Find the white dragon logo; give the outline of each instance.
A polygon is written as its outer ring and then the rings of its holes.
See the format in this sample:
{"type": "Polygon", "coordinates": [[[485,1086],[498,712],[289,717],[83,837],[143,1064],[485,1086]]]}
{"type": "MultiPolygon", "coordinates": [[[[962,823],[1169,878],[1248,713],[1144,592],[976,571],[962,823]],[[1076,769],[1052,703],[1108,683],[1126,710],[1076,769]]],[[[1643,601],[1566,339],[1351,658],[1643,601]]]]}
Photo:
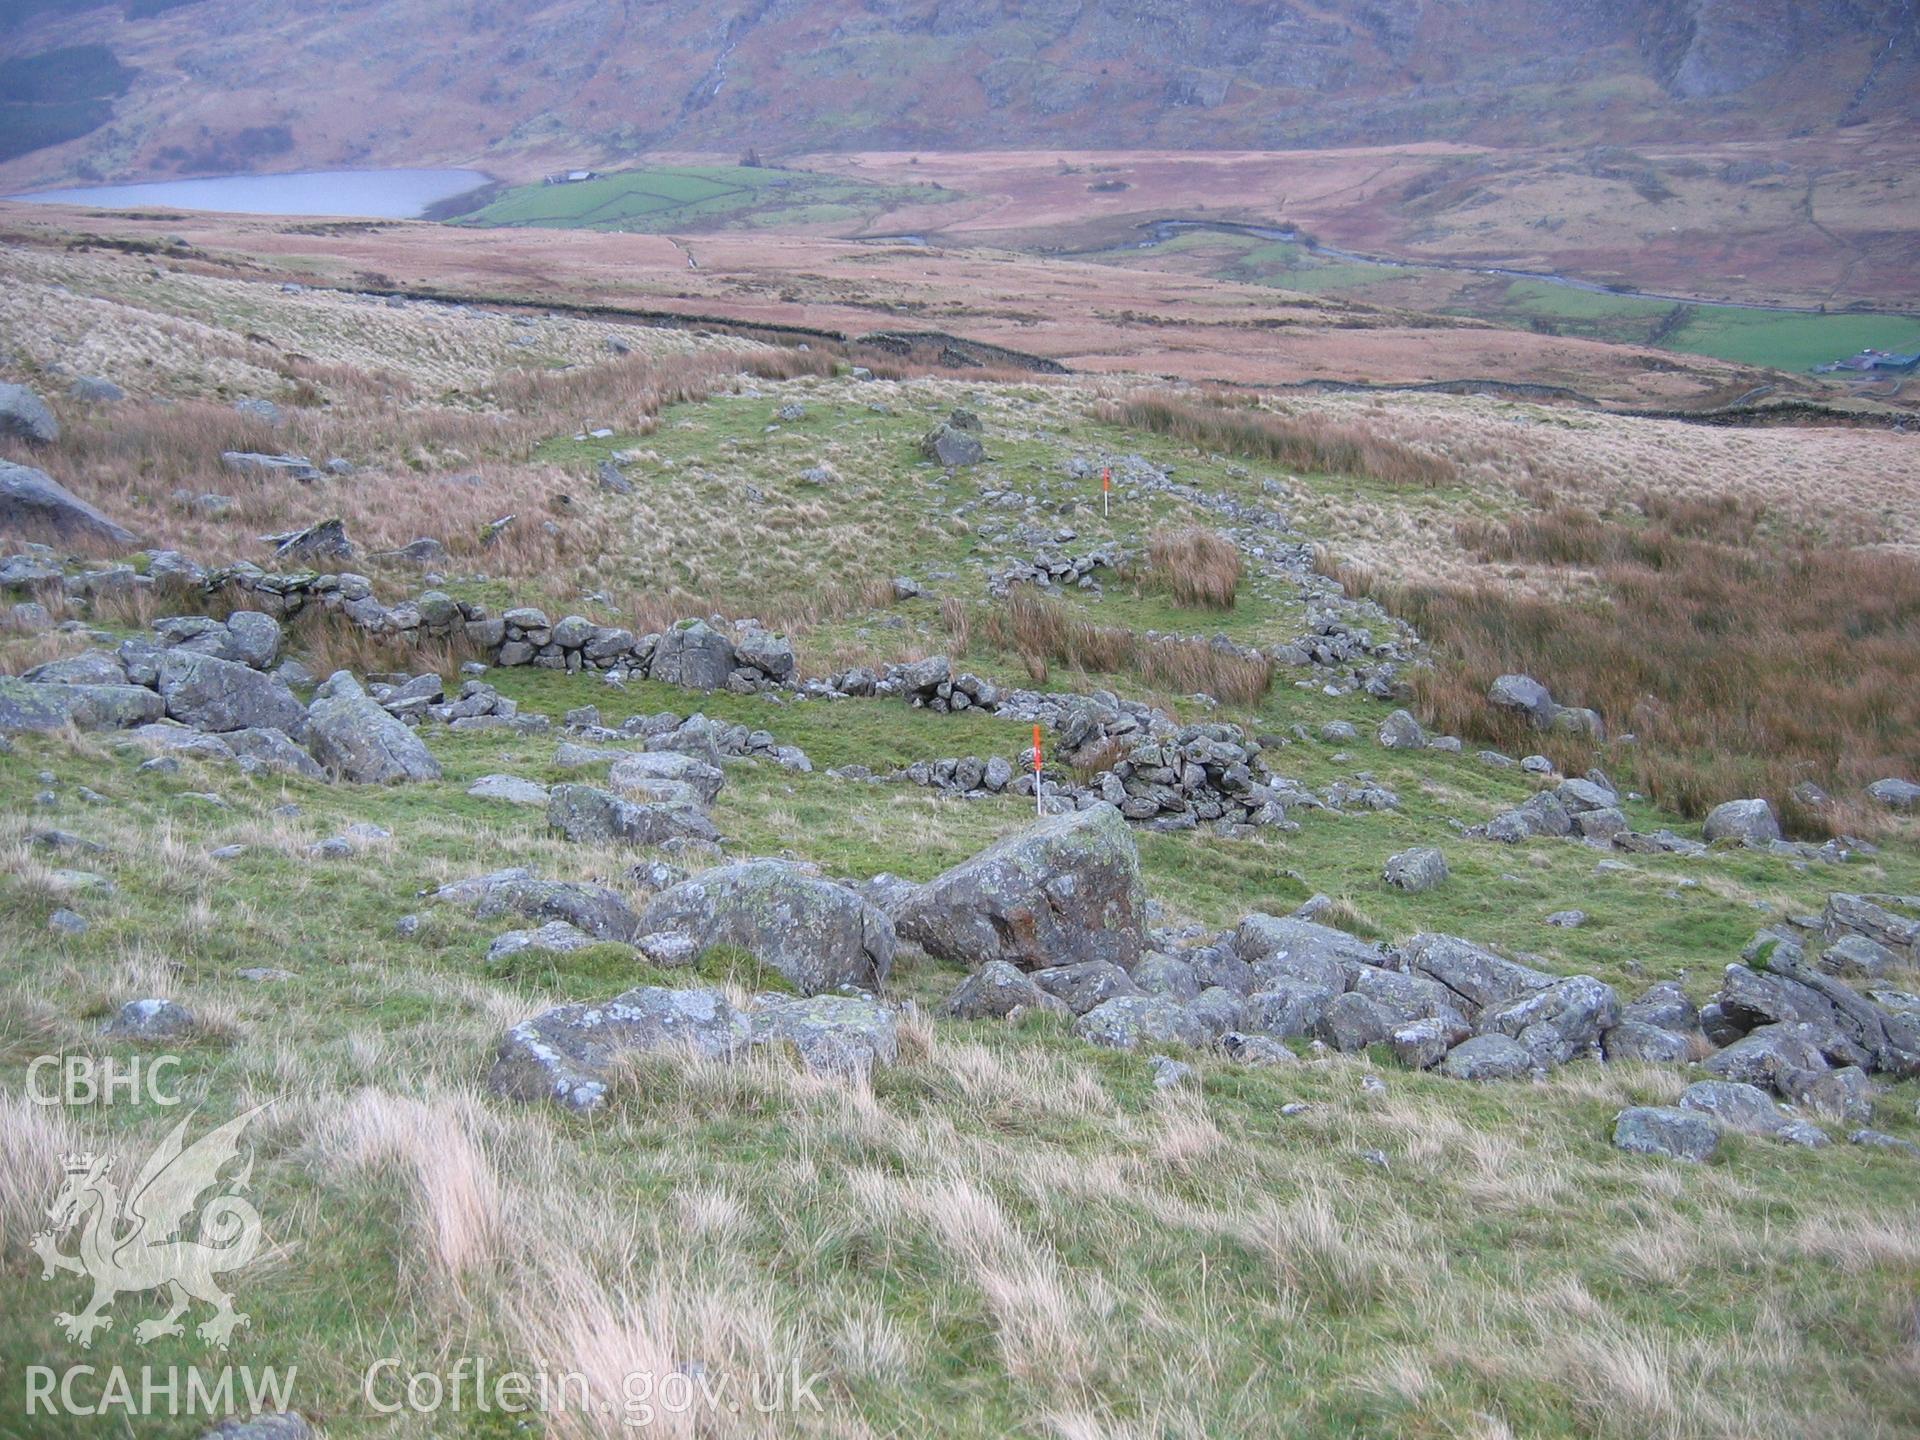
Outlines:
{"type": "Polygon", "coordinates": [[[113,1159],[86,1154],[65,1157],[65,1185],[47,1213],[52,1224],[33,1238],[33,1249],[43,1262],[45,1280],[62,1270],[91,1278],[95,1288],[90,1302],[80,1314],[59,1313],[55,1318],[70,1339],[90,1348],[95,1331],[112,1327],[105,1310],[120,1293],[170,1288],[171,1308],[164,1318],[144,1321],[134,1329],[138,1343],[184,1334],[181,1318],[193,1298],[215,1307],[215,1313],[196,1327],[200,1338],[224,1349],[235,1327],[248,1321],[217,1283],[216,1276],[246,1266],[260,1245],[262,1225],[257,1210],[239,1194],[250,1178],[252,1159],[200,1208],[195,1241],[175,1238],[201,1193],[216,1184],[219,1171],[238,1153],[240,1133],[263,1105],[234,1118],[183,1150],[187,1119],[181,1120],[146,1162],[123,1204],[112,1177],[113,1159]],[[78,1226],[77,1253],[63,1254],[57,1246],[78,1226]]]}

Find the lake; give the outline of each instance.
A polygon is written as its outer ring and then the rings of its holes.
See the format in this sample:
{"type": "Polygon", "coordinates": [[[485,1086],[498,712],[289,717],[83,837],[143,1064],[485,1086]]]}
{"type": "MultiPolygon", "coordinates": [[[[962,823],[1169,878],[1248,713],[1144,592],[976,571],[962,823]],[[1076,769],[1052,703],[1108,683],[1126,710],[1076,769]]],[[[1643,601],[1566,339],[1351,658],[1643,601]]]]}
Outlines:
{"type": "Polygon", "coordinates": [[[247,175],[74,188],[7,196],[13,200],[119,208],[157,206],[225,213],[406,219],[418,217],[431,205],[489,184],[489,177],[477,171],[458,169],[327,171],[264,175],[247,175]]]}

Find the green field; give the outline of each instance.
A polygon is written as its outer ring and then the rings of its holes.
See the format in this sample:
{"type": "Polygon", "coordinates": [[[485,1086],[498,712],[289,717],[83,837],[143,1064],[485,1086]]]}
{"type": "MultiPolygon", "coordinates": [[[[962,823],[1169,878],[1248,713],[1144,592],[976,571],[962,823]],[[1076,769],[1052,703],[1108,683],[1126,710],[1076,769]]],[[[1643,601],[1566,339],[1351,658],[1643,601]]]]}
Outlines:
{"type": "Polygon", "coordinates": [[[859,222],[906,204],[939,202],[953,193],[922,186],[888,186],[792,170],[739,166],[668,167],[619,172],[575,184],[538,184],[514,188],[479,210],[458,219],[461,224],[607,230],[640,233],[728,228],[752,228],[859,222]]]}
{"type": "Polygon", "coordinates": [[[1507,287],[1505,301],[1484,317],[1526,323],[1544,319],[1562,333],[1630,343],[1655,343],[1665,348],[1747,364],[1803,372],[1869,347],[1900,351],[1920,350],[1920,318],[1877,314],[1814,314],[1712,305],[1680,306],[1669,302],[1576,290],[1539,281],[1515,281],[1507,287]],[[1685,312],[1679,324],[1663,335],[1659,330],[1677,310],[1685,312]]]}
{"type": "MultiPolygon", "coordinates": [[[[1304,246],[1230,233],[1193,231],[1152,247],[1155,255],[1197,254],[1206,257],[1207,272],[1218,278],[1311,294],[1378,302],[1377,286],[1421,276],[1434,288],[1417,299],[1400,298],[1393,302],[1528,329],[1611,343],[1646,345],[1752,365],[1803,373],[1867,347],[1906,352],[1920,349],[1920,317],[1885,314],[1815,314],[1678,302],[1572,288],[1542,280],[1515,279],[1503,285],[1472,272],[1447,272],[1321,259],[1304,246]]],[[[1140,252],[1130,249],[1101,257],[1123,265],[1140,252]]]]}

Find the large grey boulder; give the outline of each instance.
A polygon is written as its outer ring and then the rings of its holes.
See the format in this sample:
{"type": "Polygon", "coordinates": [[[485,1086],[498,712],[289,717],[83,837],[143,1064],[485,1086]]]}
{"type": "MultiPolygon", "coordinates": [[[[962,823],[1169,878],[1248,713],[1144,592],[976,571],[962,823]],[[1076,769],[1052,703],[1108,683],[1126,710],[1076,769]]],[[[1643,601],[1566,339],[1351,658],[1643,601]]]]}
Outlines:
{"type": "Polygon", "coordinates": [[[263,541],[273,545],[275,559],[316,564],[328,562],[349,562],[356,558],[356,547],[346,533],[343,521],[336,516],[294,530],[261,536],[263,541]]]}
{"type": "Polygon", "coordinates": [[[808,1070],[829,1074],[862,1075],[897,1061],[899,1048],[897,1023],[894,1012],[867,996],[819,995],[800,999],[775,996],[760,996],[750,1016],[751,1042],[757,1047],[791,1048],[808,1070]]]}
{"type": "Polygon", "coordinates": [[[701,620],[677,624],[661,636],[655,650],[649,674],[654,680],[710,692],[723,688],[737,663],[735,648],[728,638],[701,620]]]}
{"type": "Polygon", "coordinates": [[[515,914],[538,922],[562,920],[599,939],[631,943],[639,932],[637,918],[618,893],[592,883],[543,880],[525,867],[515,867],[449,883],[432,892],[434,900],[465,906],[480,920],[515,914]]]}
{"type": "Polygon", "coordinates": [[[242,610],[233,613],[220,628],[224,633],[216,643],[221,647],[210,652],[257,670],[270,670],[279,658],[282,639],[281,627],[273,617],[260,611],[242,610]]]}
{"type": "MultiPolygon", "coordinates": [[[[550,788],[547,805],[549,827],[575,843],[625,844],[655,847],[675,839],[692,839],[715,843],[721,838],[706,815],[695,803],[636,803],[592,786],[568,783],[550,788]]],[[[687,790],[687,802],[692,802],[693,792],[687,790]]]]}
{"type": "Polygon", "coordinates": [[[1383,966],[1388,959],[1380,947],[1335,928],[1302,919],[1254,913],[1245,917],[1235,931],[1231,942],[1237,956],[1251,966],[1257,984],[1264,987],[1281,980],[1308,981],[1338,992],[1348,989],[1362,970],[1383,966]]]}
{"type": "Polygon", "coordinates": [[[1545,729],[1552,721],[1556,706],[1546,686],[1529,676],[1522,674],[1507,674],[1497,677],[1489,689],[1488,700],[1496,707],[1525,715],[1536,728],[1545,729]]]}
{"type": "Polygon", "coordinates": [[[1679,1102],[1681,1108],[1710,1116],[1721,1126],[1753,1134],[1776,1135],[1791,1123],[1791,1117],[1783,1113],[1767,1093],[1750,1084],[1720,1080],[1694,1082],[1681,1096],[1679,1102]]]}
{"type": "Polygon", "coordinates": [[[1314,1035],[1336,1050],[1345,1053],[1354,1052],[1387,1040],[1392,1028],[1391,1020],[1373,1001],[1358,993],[1349,992],[1332,998],[1314,1028],[1314,1035]]]}
{"type": "Polygon", "coordinates": [[[942,1013],[950,1018],[968,1020],[1005,1018],[1017,1010],[1045,1010],[1070,1014],[1066,1004],[1040,988],[1032,976],[1003,961],[995,961],[983,966],[963,980],[944,1004],[942,1013]]]}
{"type": "Polygon", "coordinates": [[[847,986],[870,991],[884,985],[897,944],[893,921],[855,892],[778,860],[756,860],[710,869],[657,895],[640,914],[640,932],[681,931],[692,937],[702,951],[725,944],[748,951],[779,972],[802,993],[811,995],[847,986]]]}
{"type": "Polygon", "coordinates": [[[1817,1073],[1830,1068],[1817,1042],[1820,1033],[1816,1027],[1787,1023],[1761,1026],[1709,1057],[1703,1067],[1717,1077],[1766,1088],[1776,1088],[1776,1080],[1804,1071],[1817,1073]]]}
{"type": "Polygon", "coordinates": [[[1657,982],[1631,1002],[1622,1007],[1622,1022],[1637,1022],[1671,1031],[1684,1033],[1699,1030],[1699,1012],[1682,985],[1674,981],[1657,982]]]}
{"type": "Polygon", "coordinates": [[[1390,1033],[1387,1041],[1396,1058],[1410,1069],[1429,1070],[1440,1064],[1450,1052],[1470,1037],[1463,1021],[1449,1018],[1426,1018],[1398,1024],[1390,1033]]]}
{"type": "Polygon", "coordinates": [[[125,392],[121,387],[105,377],[95,376],[79,376],[67,388],[68,397],[83,404],[93,405],[112,404],[125,399],[125,392]]]}
{"type": "Polygon", "coordinates": [[[1802,1024],[1831,1063],[1854,1064],[1903,1077],[1920,1075],[1920,1022],[1878,1005],[1842,981],[1800,961],[1775,956],[1770,957],[1765,973],[1739,965],[1728,965],[1718,1004],[1731,1023],[1743,1029],[1767,1024],[1802,1024]]]}
{"type": "Polygon", "coordinates": [[[1427,748],[1429,741],[1428,735],[1413,716],[1406,709],[1392,711],[1382,722],[1377,731],[1377,741],[1384,748],[1396,750],[1417,750],[1427,748]]]}
{"type": "Polygon", "coordinates": [[[304,482],[321,479],[321,473],[306,456],[228,451],[221,454],[222,465],[231,472],[255,478],[287,478],[304,482]]]}
{"type": "Polygon", "coordinates": [[[1624,1020],[1618,1025],[1602,1036],[1604,1058],[1610,1062],[1683,1063],[1691,1058],[1693,1041],[1689,1035],[1633,1020],[1624,1020]]]}
{"type": "Polygon", "coordinates": [[[1710,1159],[1719,1146],[1720,1131],[1713,1119],[1706,1115],[1674,1107],[1629,1107],[1617,1115],[1613,1142],[1616,1147],[1631,1153],[1663,1156],[1698,1163],[1710,1159]]]}
{"type": "Polygon", "coordinates": [[[1410,894],[1420,894],[1435,888],[1449,879],[1449,870],[1443,853],[1435,847],[1418,847],[1390,856],[1382,873],[1386,885],[1410,894]]]}
{"type": "Polygon", "coordinates": [[[1088,809],[1052,817],[1011,836],[928,883],[902,905],[896,918],[900,934],[936,957],[976,967],[999,958],[1029,971],[1099,959],[1130,970],[1143,950],[1146,900],[1137,851],[1131,832],[1117,809],[1102,803],[1088,809]]]}
{"type": "Polygon", "coordinates": [[[1797,1072],[1781,1077],[1791,1098],[1829,1119],[1850,1124],[1864,1124],[1872,1118],[1874,1094],[1872,1085],[1864,1071],[1858,1067],[1850,1066],[1824,1072],[1797,1072]]]}
{"type": "Polygon", "coordinates": [[[1748,846],[1764,846],[1782,837],[1780,827],[1770,803],[1763,799],[1744,799],[1725,802],[1715,807],[1707,816],[1704,827],[1704,837],[1709,843],[1726,841],[1748,846]]]}
{"type": "Polygon", "coordinates": [[[1444,986],[1424,976],[1405,974],[1397,971],[1368,967],[1355,971],[1351,988],[1354,993],[1364,995],[1395,1023],[1434,1018],[1466,1024],[1458,997],[1444,986]]]}
{"type": "Polygon", "coordinates": [[[550,792],[546,786],[521,777],[504,774],[493,774],[483,777],[467,789],[466,793],[471,797],[530,807],[546,808],[550,792]]]}
{"type": "Polygon", "coordinates": [[[756,628],[748,630],[739,637],[734,646],[738,662],[757,668],[776,681],[784,681],[792,675],[797,660],[791,644],[786,638],[756,628]]]}
{"type": "Polygon", "coordinates": [[[281,730],[255,727],[224,733],[221,738],[246,770],[290,775],[312,781],[325,782],[330,779],[326,771],[304,750],[281,730]]]}
{"type": "Polygon", "coordinates": [[[442,770],[422,740],[411,730],[368,696],[350,673],[341,670],[321,686],[308,712],[308,746],[315,759],[339,778],[354,783],[404,783],[441,779],[442,770]]]}
{"type": "Polygon", "coordinates": [[[1533,1054],[1516,1040],[1498,1033],[1487,1033],[1470,1038],[1452,1049],[1439,1067],[1441,1072],[1453,1078],[1477,1082],[1519,1079],[1529,1076],[1537,1064],[1533,1054]]]}
{"type": "Polygon", "coordinates": [[[502,933],[490,943],[486,955],[488,962],[495,962],[530,951],[558,954],[569,954],[603,942],[565,921],[555,920],[531,930],[515,930],[502,933]]]}
{"type": "Polygon", "coordinates": [[[640,987],[600,1003],[563,1005],[516,1025],[502,1037],[487,1081],[497,1094],[521,1100],[550,1099],[573,1111],[592,1111],[605,1103],[610,1073],[622,1056],[639,1052],[678,1053],[712,1059],[735,1059],[753,1038],[749,1021],[717,990],[640,987]]]}
{"type": "MultiPolygon", "coordinates": [[[[1074,1015],[1083,1015],[1109,999],[1142,993],[1127,971],[1107,961],[1088,961],[1070,965],[1045,968],[1032,972],[1033,982],[1049,995],[1059,999],[1074,1015]]],[[[989,966],[1008,962],[989,961],[989,966]]]]}
{"type": "Polygon", "coordinates": [[[1583,1056],[1598,1056],[1601,1037],[1619,1023],[1620,1009],[1614,988],[1590,976],[1576,976],[1561,980],[1481,1017],[1482,1029],[1502,1033],[1519,1041],[1541,1066],[1557,1066],[1583,1056]]]}
{"type": "Polygon", "coordinates": [[[1900,778],[1885,778],[1869,784],[1865,789],[1869,797],[1890,808],[1909,811],[1920,807],[1920,784],[1900,778]]]}
{"type": "Polygon", "coordinates": [[[673,751],[648,751],[627,754],[614,761],[608,777],[612,788],[645,799],[660,799],[676,793],[662,787],[679,786],[692,791],[701,805],[711,805],[724,785],[726,777],[720,768],[691,755],[673,751]]]}
{"type": "Polygon", "coordinates": [[[153,691],[129,685],[38,684],[0,675],[0,733],[57,730],[70,723],[83,730],[122,728],[156,722],[165,714],[164,703],[153,691]]]}
{"type": "Polygon", "coordinates": [[[972,431],[943,422],[928,433],[921,442],[922,455],[949,469],[974,466],[983,463],[987,457],[984,447],[978,435],[972,431]]]}
{"type": "Polygon", "coordinates": [[[1279,1038],[1292,1038],[1314,1034],[1331,1004],[1344,992],[1307,980],[1280,979],[1248,996],[1243,1011],[1242,1028],[1247,1031],[1279,1038]]]}
{"type": "Polygon", "coordinates": [[[1396,954],[1409,972],[1437,981],[1456,996],[1464,1014],[1473,1019],[1484,1008],[1504,1006],[1522,997],[1552,987],[1556,978],[1506,959],[1460,938],[1436,934],[1419,934],[1397,947],[1396,954]]]}
{"type": "Polygon", "coordinates": [[[102,1034],[109,1038],[139,1041],[160,1041],[190,1038],[198,1028],[195,1018],[187,1009],[170,999],[153,997],[126,1001],[102,1029],[102,1034]]]}
{"type": "Polygon", "coordinates": [[[70,492],[43,471],[0,460],[0,533],[25,534],[62,543],[85,542],[131,547],[137,544],[137,536],[70,492]]]}
{"type": "Polygon", "coordinates": [[[43,663],[26,670],[20,678],[36,684],[99,685],[120,686],[128,683],[128,676],[115,653],[96,650],[43,663]]]}
{"type": "Polygon", "coordinates": [[[0,435],[23,440],[36,444],[53,444],[59,440],[60,427],[51,410],[37,394],[24,385],[0,382],[0,435]]]}
{"type": "Polygon", "coordinates": [[[1134,995],[1111,998],[1090,1010],[1073,1026],[1075,1035],[1089,1043],[1111,1049],[1134,1050],[1142,1044],[1204,1046],[1212,1037],[1204,1025],[1187,1008],[1165,996],[1134,995]]]}
{"type": "Polygon", "coordinates": [[[1156,953],[1148,955],[1136,964],[1130,976],[1143,993],[1168,995],[1184,1004],[1194,999],[1204,987],[1193,966],[1184,960],[1165,954],[1156,953]]]}
{"type": "Polygon", "coordinates": [[[294,736],[305,732],[308,712],[284,681],[236,662],[185,649],[164,651],[158,664],[158,687],[169,717],[200,730],[217,733],[252,728],[275,729],[294,736]]]}
{"type": "Polygon", "coordinates": [[[1912,900],[1900,905],[1895,897],[1834,893],[1829,896],[1822,918],[1824,935],[1830,942],[1849,935],[1861,936],[1905,958],[1909,964],[1920,964],[1920,916],[1900,913],[1904,910],[1920,910],[1912,900]]]}

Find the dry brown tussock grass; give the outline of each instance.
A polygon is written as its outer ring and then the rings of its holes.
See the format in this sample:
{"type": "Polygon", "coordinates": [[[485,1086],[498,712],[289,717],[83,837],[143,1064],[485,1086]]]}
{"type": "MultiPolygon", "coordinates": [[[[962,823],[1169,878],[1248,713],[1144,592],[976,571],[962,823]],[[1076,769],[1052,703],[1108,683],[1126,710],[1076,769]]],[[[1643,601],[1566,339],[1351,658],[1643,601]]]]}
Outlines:
{"type": "Polygon", "coordinates": [[[1129,628],[1100,625],[1073,617],[1060,603],[1043,598],[1030,586],[1014,586],[1005,601],[976,610],[968,631],[991,645],[1025,658],[1037,684],[1047,680],[1049,661],[1095,675],[1131,674],[1151,685],[1185,694],[1206,693],[1227,704],[1254,706],[1272,688],[1273,662],[1262,654],[1246,658],[1197,639],[1146,639],[1129,628]]]}
{"type": "Polygon", "coordinates": [[[1159,531],[1149,537],[1147,557],[1147,582],[1166,590],[1178,605],[1219,610],[1233,609],[1242,573],[1242,563],[1238,547],[1218,534],[1196,527],[1172,531],[1159,531]]]}

